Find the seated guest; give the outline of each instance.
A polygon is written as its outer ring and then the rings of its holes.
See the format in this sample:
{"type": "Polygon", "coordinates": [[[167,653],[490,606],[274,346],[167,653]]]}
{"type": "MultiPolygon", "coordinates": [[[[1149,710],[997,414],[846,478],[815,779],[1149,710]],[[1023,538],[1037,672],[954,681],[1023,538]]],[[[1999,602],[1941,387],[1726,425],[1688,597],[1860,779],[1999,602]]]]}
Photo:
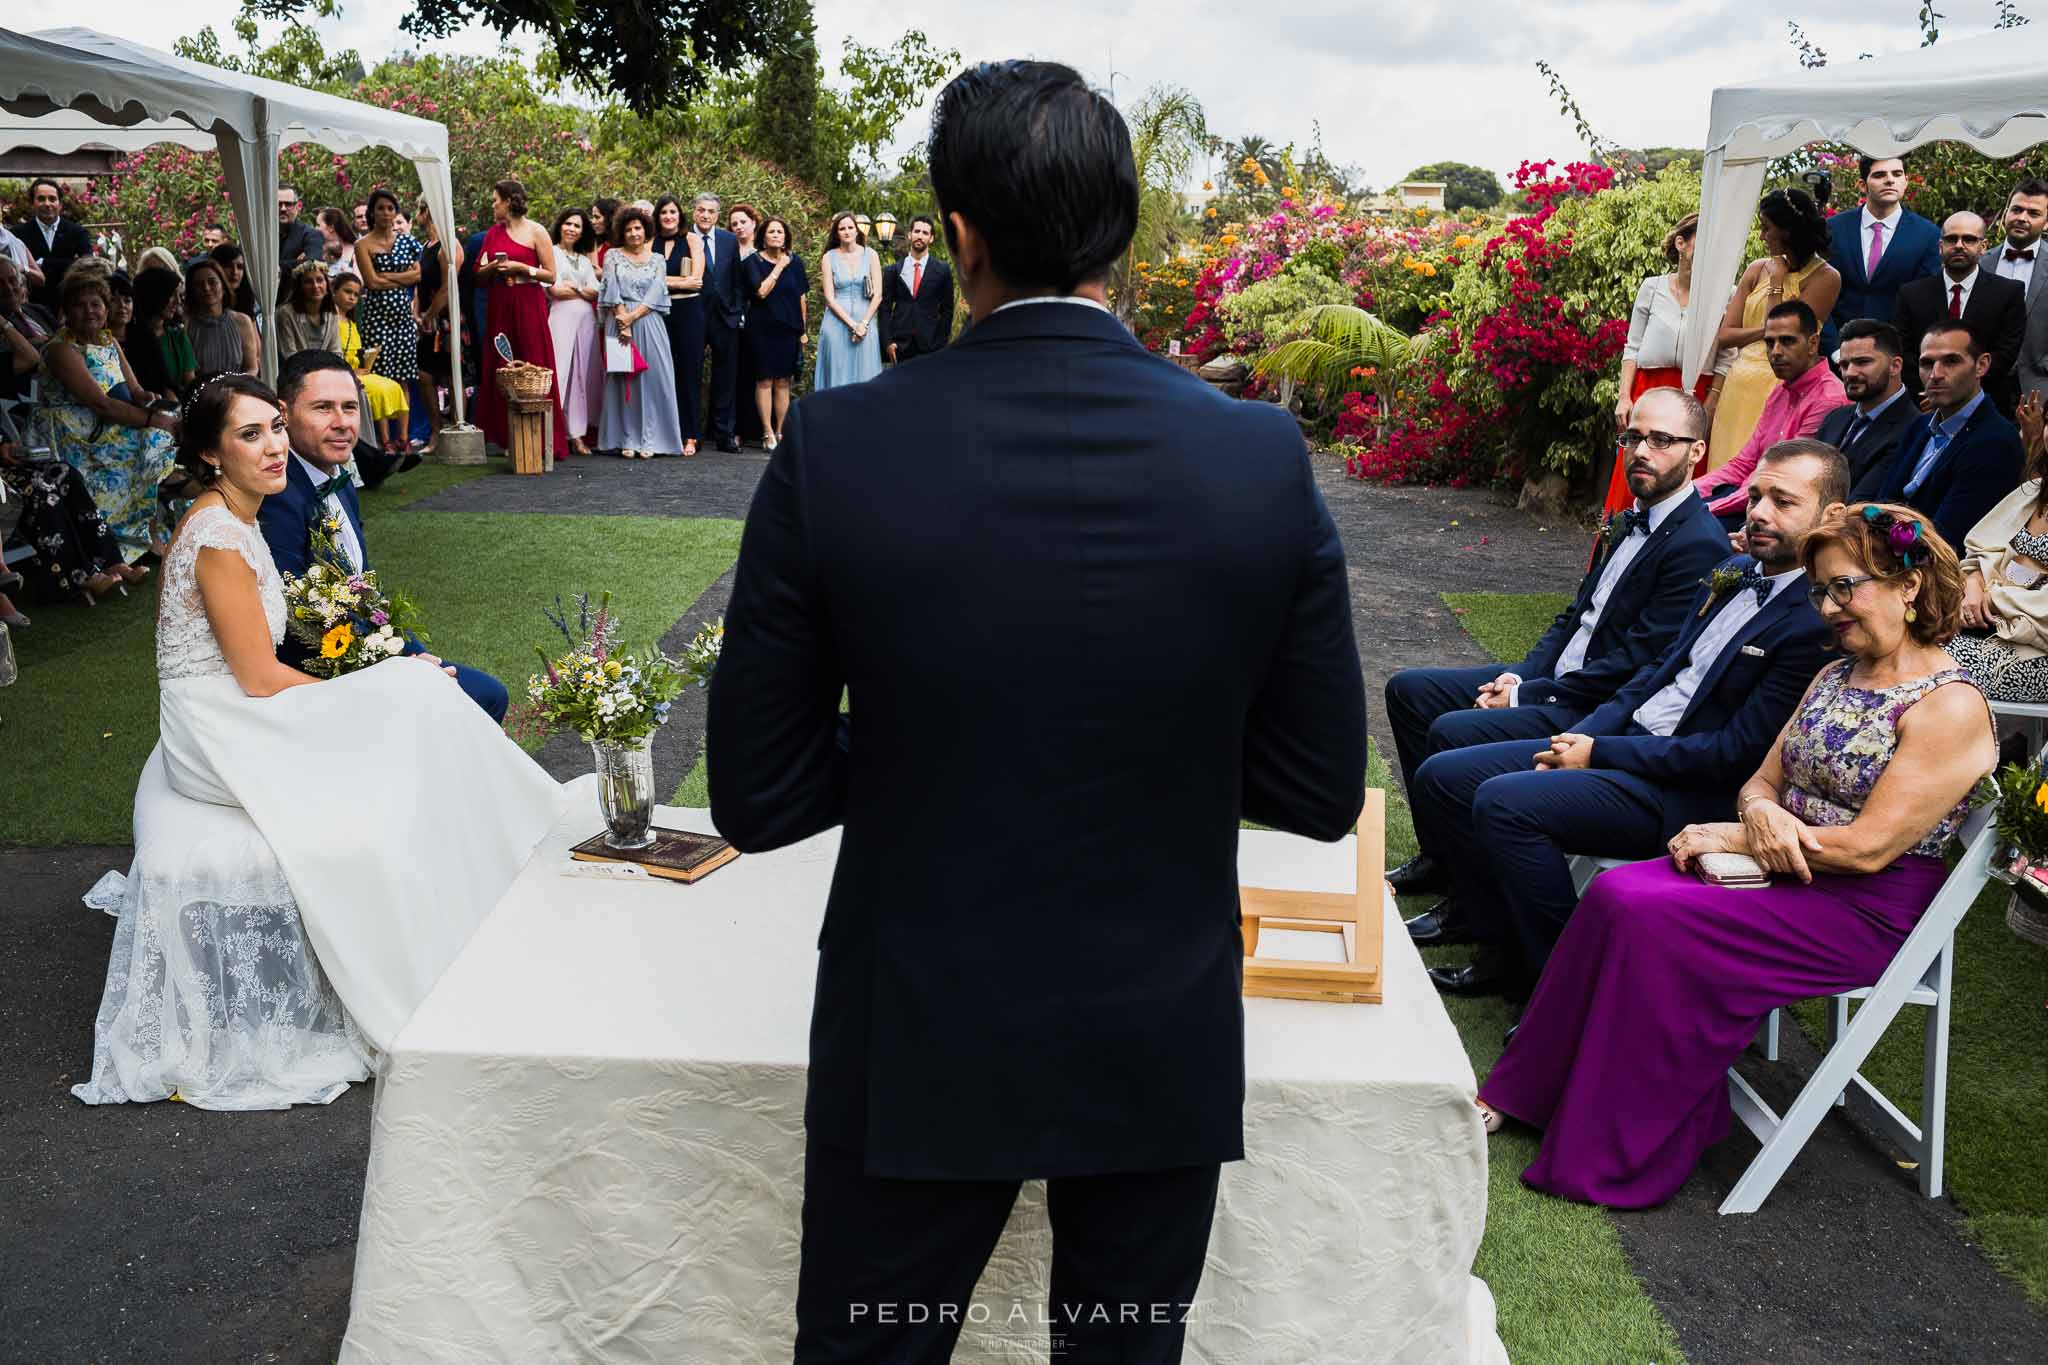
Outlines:
{"type": "Polygon", "coordinates": [[[1730,560],[1711,575],[1677,641],[1574,729],[1547,740],[1491,744],[1435,755],[1422,765],[1415,790],[1415,823],[1454,871],[1454,900],[1482,951],[1468,967],[1431,969],[1438,987],[1454,994],[1523,993],[1540,973],[1576,902],[1568,856],[1652,857],[1682,826],[1731,815],[1735,790],[1761,760],[1829,650],[1830,634],[1807,600],[1799,552],[1801,541],[1846,495],[1846,466],[1838,450],[1806,439],[1773,446],[1752,478],[1746,540],[1753,554],[1730,560]]]}
{"type": "Polygon", "coordinates": [[[1967,319],[1944,319],[1932,324],[1923,336],[1918,359],[1923,392],[1931,409],[1914,420],[1893,459],[1873,470],[1855,490],[1856,499],[1904,503],[1924,513],[1949,544],[1962,543],[1967,534],[2020,480],[2024,456],[2017,432],[1986,399],[1981,386],[1992,360],[1975,328],[1967,319]]]}
{"type": "Polygon", "coordinates": [[[1708,463],[1710,471],[1725,463],[1743,449],[1755,427],[1767,398],[1778,383],[1763,340],[1768,311],[1791,300],[1803,301],[1824,326],[1833,311],[1843,278],[1827,261],[1828,223],[1809,194],[1799,189],[1779,189],[1766,194],[1758,206],[1758,228],[1766,254],[1748,266],[1728,302],[1715,345],[1740,349],[1725,379],[1711,430],[1708,463]]]}
{"type": "Polygon", "coordinates": [[[196,378],[197,362],[182,322],[183,277],[172,271],[153,267],[142,271],[135,281],[135,312],[124,336],[124,347],[130,366],[145,389],[158,394],[182,398],[196,378]]]}
{"type": "Polygon", "coordinates": [[[1824,416],[1813,438],[1841,449],[1848,462],[1852,488],[1872,470],[1884,464],[1893,455],[1919,411],[1903,385],[1904,356],[1900,336],[1891,324],[1859,319],[1844,325],[1840,332],[1841,382],[1848,402],[1824,416]]]}
{"type": "Polygon", "coordinates": [[[160,547],[155,520],[157,486],[175,462],[176,416],[148,405],[156,398],[137,381],[108,325],[112,301],[104,273],[74,266],[59,289],[66,323],[44,350],[36,421],[43,439],[58,457],[80,472],[119,543],[132,555],[160,547]],[[113,394],[124,387],[126,399],[113,394]]]}
{"type": "Polygon", "coordinates": [[[200,377],[223,373],[256,374],[262,358],[262,346],[252,317],[230,306],[227,276],[218,263],[206,257],[188,267],[185,284],[185,325],[200,377]]]}
{"type": "Polygon", "coordinates": [[[248,275],[245,255],[237,244],[230,242],[213,248],[207,256],[221,268],[227,292],[227,306],[249,318],[260,331],[264,323],[266,311],[248,275]]]}
{"type": "Polygon", "coordinates": [[[277,350],[280,363],[303,350],[337,351],[339,347],[338,313],[329,292],[328,267],[320,260],[305,260],[295,267],[288,278],[288,287],[277,311],[277,350]]]}
{"type": "Polygon", "coordinates": [[[0,257],[0,348],[4,348],[4,363],[0,363],[0,403],[26,399],[41,364],[42,351],[48,344],[55,329],[41,311],[29,303],[26,277],[10,258],[0,257]]]}
{"type": "MultiPolygon", "coordinates": [[[[280,367],[278,395],[282,399],[292,457],[286,461],[286,484],[283,491],[263,497],[256,517],[280,574],[304,575],[312,560],[311,533],[316,519],[332,516],[342,522],[336,549],[359,569],[373,567],[364,533],[358,497],[346,471],[359,432],[361,416],[355,375],[340,355],[305,350],[280,367]]],[[[465,693],[496,721],[502,722],[510,702],[505,686],[487,673],[453,664],[443,664],[465,693]]],[[[294,665],[306,656],[304,647],[288,635],[277,651],[283,661],[294,665]]],[[[406,655],[424,654],[416,642],[409,642],[406,655]]]]}
{"type": "MultiPolygon", "coordinates": [[[[1548,738],[1595,709],[1646,664],[1657,658],[1685,626],[1700,579],[1727,554],[1726,537],[1689,484],[1690,470],[1703,449],[1708,420],[1702,404],[1678,388],[1658,388],[1645,391],[1634,404],[1621,442],[1634,507],[1611,519],[1573,603],[1558,615],[1525,659],[1511,667],[1415,668],[1395,672],[1386,686],[1387,712],[1407,790],[1413,795],[1417,768],[1433,753],[1488,742],[1548,738]]],[[[1426,840],[1416,858],[1394,871],[1392,881],[1402,893],[1438,889],[1446,878],[1439,852],[1426,840]]]]}
{"type": "Polygon", "coordinates": [[[1859,163],[1859,182],[1865,199],[1860,210],[1839,212],[1827,221],[1829,253],[1841,274],[1840,297],[1823,345],[1830,354],[1834,348],[1836,326],[1858,318],[1893,321],[1898,289],[1911,280],[1932,277],[1940,272],[1938,229],[1930,220],[1901,206],[1909,182],[1903,159],[1862,157],[1859,163]]]}
{"type": "MultiPolygon", "coordinates": [[[[148,569],[124,563],[120,547],[79,471],[58,460],[30,460],[14,442],[0,440],[0,479],[22,510],[16,535],[37,552],[21,567],[32,589],[47,601],[71,598],[90,605],[100,597],[148,576],[148,569]]],[[[27,618],[20,618],[9,625],[26,626],[27,618]]]]}
{"type": "Polygon", "coordinates": [[[124,338],[135,313],[135,301],[132,281],[125,271],[113,270],[107,275],[107,282],[110,293],[111,307],[108,322],[109,328],[115,336],[124,338]]]}
{"type": "Polygon", "coordinates": [[[138,259],[138,272],[137,279],[139,284],[140,275],[154,269],[165,270],[182,277],[184,269],[174,254],[168,248],[161,246],[152,246],[141,253],[138,259]]]}
{"type": "Polygon", "coordinates": [[[1608,871],[1593,882],[1560,939],[1519,1027],[1479,1094],[1489,1132],[1507,1115],[1545,1130],[1524,1183],[1556,1196],[1628,1209],[1659,1204],[1679,1190],[1703,1151],[1731,1127],[1726,1073],[1773,1007],[1876,983],[1948,875],[1943,856],[1968,811],[1968,795],[1997,759],[1986,702],[1940,645],[1955,629],[1961,592],[1955,554],[1910,508],[1861,505],[1833,514],[1807,541],[1802,556],[1826,621],[1848,655],[1823,669],[1736,802],[1737,820],[1688,825],[1671,840],[1669,858],[1608,871]],[[1767,889],[1708,886],[1691,874],[1696,859],[1709,852],[1746,853],[1773,875],[1767,889]]]}
{"type": "MultiPolygon", "coordinates": [[[[2028,322],[2025,286],[1980,267],[1986,241],[1984,220],[1974,213],[1957,212],[1943,222],[1941,240],[1942,273],[1910,281],[1900,287],[1896,299],[1894,322],[1908,352],[1917,356],[1920,338],[1936,320],[1961,317],[1973,325],[1989,350],[1992,359],[1983,386],[2000,413],[2010,419],[2019,395],[2015,367],[2028,322]]],[[[1920,391],[1917,367],[1905,380],[1917,403],[1920,391]]]]}
{"type": "Polygon", "coordinates": [[[1967,539],[1961,566],[1963,582],[1959,632],[1946,647],[1992,701],[2048,703],[2048,496],[2044,496],[2044,468],[2048,468],[2048,442],[2043,439],[2043,402],[2036,391],[2021,400],[2019,415],[2027,452],[2027,479],[1974,526],[1967,539]]]}
{"type": "Polygon", "coordinates": [[[1763,451],[1783,441],[1812,437],[1825,415],[1846,402],[1844,386],[1824,360],[1819,343],[1819,324],[1813,309],[1796,299],[1771,308],[1765,318],[1763,341],[1771,370],[1780,382],[1769,393],[1748,439],[1734,456],[1695,481],[1694,485],[1729,532],[1739,530],[1746,518],[1748,481],[1763,451]]]}

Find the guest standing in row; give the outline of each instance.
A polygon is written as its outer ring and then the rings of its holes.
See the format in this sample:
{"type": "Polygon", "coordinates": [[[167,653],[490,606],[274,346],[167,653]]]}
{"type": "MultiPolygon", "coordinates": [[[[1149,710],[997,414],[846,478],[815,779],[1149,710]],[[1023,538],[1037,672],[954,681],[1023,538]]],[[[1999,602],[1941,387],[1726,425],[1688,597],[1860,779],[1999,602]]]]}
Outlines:
{"type": "Polygon", "coordinates": [[[571,208],[558,213],[554,223],[556,280],[549,288],[549,325],[555,353],[557,385],[571,453],[582,457],[592,453],[587,440],[596,424],[596,407],[602,400],[602,354],[598,336],[596,301],[599,295],[599,277],[591,255],[595,242],[586,210],[571,208]]]}
{"type": "Polygon", "coordinates": [[[822,320],[813,390],[822,390],[872,379],[881,372],[880,344],[873,323],[882,301],[881,270],[878,255],[868,247],[852,213],[842,211],[834,216],[828,234],[827,260],[821,276],[826,317],[822,320]]]}
{"type": "Polygon", "coordinates": [[[742,299],[737,242],[732,233],[718,225],[722,201],[715,194],[699,193],[692,202],[693,231],[703,262],[702,296],[704,316],[704,342],[712,357],[706,417],[710,435],[721,451],[736,453],[739,449],[735,425],[735,362],[742,322],[742,299]]]}
{"type": "Polygon", "coordinates": [[[448,321],[448,297],[452,275],[448,262],[451,252],[458,267],[462,259],[462,246],[452,237],[443,238],[424,195],[416,203],[415,221],[421,235],[420,277],[415,293],[418,374],[414,386],[419,410],[426,412],[429,424],[428,441],[423,453],[432,452],[442,429],[441,388],[453,385],[452,354],[457,343],[448,321]]]}
{"type": "Polygon", "coordinates": [[[646,212],[636,206],[619,208],[612,219],[618,240],[606,258],[598,302],[609,334],[604,400],[602,405],[599,447],[632,458],[675,453],[683,448],[666,317],[672,303],[668,261],[652,248],[653,221],[646,212]],[[644,366],[637,370],[625,363],[629,347],[636,350],[644,366]]]}
{"type": "Polygon", "coordinates": [[[277,349],[279,364],[303,350],[335,351],[339,348],[337,318],[329,291],[328,270],[324,262],[314,259],[302,261],[289,275],[287,293],[277,312],[277,349]]]}
{"type": "Polygon", "coordinates": [[[779,445],[789,406],[791,381],[802,369],[802,349],[807,333],[807,298],[809,283],[801,261],[790,252],[790,226],[780,217],[769,217],[761,228],[762,248],[745,263],[750,302],[744,331],[751,369],[755,376],[754,403],[762,427],[764,448],[772,452],[779,445]]]}
{"type": "Polygon", "coordinates": [[[878,317],[884,359],[895,365],[942,349],[950,342],[954,311],[954,281],[949,267],[929,254],[935,231],[930,215],[913,215],[908,228],[909,250],[902,262],[884,276],[884,305],[878,317]]]}
{"type": "Polygon", "coordinates": [[[360,275],[354,257],[354,245],[358,237],[350,216],[340,209],[330,207],[319,210],[315,220],[323,238],[322,258],[331,269],[340,266],[348,273],[360,275]]]}
{"type": "MultiPolygon", "coordinates": [[[[1638,288],[1622,359],[1615,415],[1617,432],[1626,430],[1635,402],[1653,388],[1683,388],[1680,342],[1689,305],[1698,214],[1686,214],[1663,240],[1663,255],[1671,271],[1646,278],[1638,288]]],[[[1710,425],[1736,353],[1729,348],[1717,351],[1713,368],[1697,380],[1692,391],[1705,407],[1710,425]]],[[[1634,496],[1627,484],[1625,458],[1617,457],[1602,510],[1609,514],[1633,506],[1634,496]]]]}
{"type": "Polygon", "coordinates": [[[1939,231],[1929,219],[1902,207],[1910,179],[1902,157],[1859,159],[1859,184],[1864,197],[1861,209],[1836,213],[1828,222],[1831,257],[1841,275],[1840,297],[1823,337],[1826,354],[1833,355],[1837,325],[1864,318],[1882,322],[1894,322],[1897,291],[1907,282],[1936,275],[1940,270],[1939,231]]]}
{"type": "Polygon", "coordinates": [[[185,284],[186,329],[191,343],[199,379],[223,373],[257,374],[263,352],[253,319],[228,305],[228,281],[219,264],[208,256],[188,267],[185,284]]]}
{"type": "Polygon", "coordinates": [[[613,234],[614,216],[620,206],[620,201],[609,196],[596,199],[591,209],[590,226],[595,245],[593,249],[594,263],[601,275],[606,255],[616,239],[613,234]]]}
{"type": "Polygon", "coordinates": [[[374,351],[376,372],[405,387],[417,378],[417,325],[414,315],[415,288],[419,282],[421,249],[418,240],[396,229],[401,207],[395,193],[380,186],[370,192],[367,202],[371,228],[355,244],[356,266],[365,287],[356,320],[367,347],[374,351]]]}
{"type": "Polygon", "coordinates": [[[736,276],[739,298],[740,330],[733,365],[735,405],[734,430],[739,442],[759,441],[764,433],[754,397],[758,378],[746,334],[753,297],[748,271],[749,262],[758,254],[758,229],[763,217],[752,205],[743,202],[733,205],[727,212],[727,225],[735,243],[736,276]]]}
{"type": "Polygon", "coordinates": [[[478,277],[487,285],[490,331],[483,344],[478,399],[486,440],[501,447],[509,445],[508,401],[495,380],[504,363],[495,344],[500,336],[508,341],[515,359],[550,370],[549,395],[553,409],[552,440],[554,458],[566,458],[567,443],[549,321],[547,287],[555,282],[555,252],[547,230],[526,216],[527,200],[522,182],[507,179],[493,187],[493,227],[486,232],[478,277]]]}
{"type": "Polygon", "coordinates": [[[674,400],[683,435],[682,456],[695,457],[701,432],[702,365],[706,327],[701,293],[705,268],[701,240],[693,233],[683,232],[681,202],[672,195],[664,195],[654,204],[655,252],[663,258],[666,267],[665,284],[670,296],[666,325],[673,372],[674,400]]]}
{"type": "Polygon", "coordinates": [[[1826,260],[1829,238],[1828,223],[1810,196],[1800,189],[1770,191],[1759,204],[1758,220],[1767,255],[1748,266],[1727,306],[1716,345],[1740,348],[1726,378],[1713,425],[1707,458],[1709,471],[1732,458],[1749,442],[1768,396],[1777,383],[1763,342],[1764,320],[1772,308],[1795,299],[1806,304],[1823,328],[1823,336],[1832,336],[1828,323],[1841,288],[1841,276],[1826,260]]]}

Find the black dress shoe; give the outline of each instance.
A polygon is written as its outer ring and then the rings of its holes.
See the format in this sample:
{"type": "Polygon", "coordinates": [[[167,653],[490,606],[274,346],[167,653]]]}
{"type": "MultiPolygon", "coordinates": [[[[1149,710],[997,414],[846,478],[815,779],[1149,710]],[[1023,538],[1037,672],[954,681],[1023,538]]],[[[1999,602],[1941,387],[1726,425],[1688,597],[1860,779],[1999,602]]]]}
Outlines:
{"type": "Polygon", "coordinates": [[[1468,922],[1455,903],[1447,898],[1435,903],[1428,911],[1406,922],[1406,927],[1413,943],[1418,947],[1439,947],[1476,941],[1468,922]]]}
{"type": "Polygon", "coordinates": [[[1430,968],[1427,972],[1433,984],[1444,994],[1460,996],[1504,996],[1512,1000],[1526,996],[1524,974],[1497,949],[1488,948],[1483,950],[1466,966],[1430,968]]]}
{"type": "Polygon", "coordinates": [[[724,453],[740,453],[742,448],[736,436],[728,436],[718,440],[717,449],[724,453]]]}
{"type": "Polygon", "coordinates": [[[1386,879],[1398,896],[1446,889],[1449,880],[1446,870],[1433,858],[1425,854],[1417,854],[1388,874],[1386,879]]]}

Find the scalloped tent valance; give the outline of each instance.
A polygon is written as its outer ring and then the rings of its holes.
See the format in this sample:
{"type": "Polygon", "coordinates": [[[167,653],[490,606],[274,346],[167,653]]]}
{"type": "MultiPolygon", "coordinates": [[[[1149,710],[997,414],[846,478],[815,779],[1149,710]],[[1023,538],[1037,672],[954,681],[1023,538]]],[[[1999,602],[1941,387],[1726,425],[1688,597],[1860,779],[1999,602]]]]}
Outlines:
{"type": "MultiPolygon", "coordinates": [[[[58,154],[90,147],[134,152],[163,142],[220,152],[235,219],[253,281],[276,280],[279,239],[273,227],[280,148],[307,141],[344,153],[387,147],[413,161],[437,222],[453,234],[452,192],[446,127],[436,122],[254,76],[192,62],[87,28],[61,28],[26,34],[0,28],[0,148],[33,147],[58,154]]],[[[264,327],[263,374],[276,375],[275,327],[264,327]]],[[[463,419],[460,368],[453,376],[459,424],[463,419]]],[[[454,325],[460,327],[458,290],[449,291],[454,325]]]]}
{"type": "MultiPolygon", "coordinates": [[[[1990,156],[2011,156],[2048,138],[2048,25],[2029,25],[1959,42],[1716,89],[1713,94],[1694,265],[1693,298],[1712,301],[1727,298],[1738,276],[1768,161],[1816,141],[1846,142],[1868,156],[1897,156],[1932,141],[1963,142],[1990,156]]],[[[1687,384],[1705,370],[1722,313],[1720,308],[1689,308],[1683,342],[1687,384]]]]}

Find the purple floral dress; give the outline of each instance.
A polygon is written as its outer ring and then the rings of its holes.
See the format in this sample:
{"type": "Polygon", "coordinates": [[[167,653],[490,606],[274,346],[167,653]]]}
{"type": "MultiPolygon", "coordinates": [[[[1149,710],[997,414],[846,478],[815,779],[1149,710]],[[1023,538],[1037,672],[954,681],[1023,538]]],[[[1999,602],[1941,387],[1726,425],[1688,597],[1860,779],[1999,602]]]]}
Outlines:
{"type": "MultiPolygon", "coordinates": [[[[1787,781],[1783,805],[1807,825],[1845,827],[1854,821],[1897,750],[1899,720],[1914,705],[1938,687],[1969,678],[1961,668],[1946,669],[1922,679],[1882,689],[1857,688],[1848,682],[1855,660],[1843,659],[1823,670],[1788,733],[1780,757],[1787,781]]],[[[1939,858],[1969,813],[1968,797],[1909,850],[1910,854],[1939,858]]]]}

